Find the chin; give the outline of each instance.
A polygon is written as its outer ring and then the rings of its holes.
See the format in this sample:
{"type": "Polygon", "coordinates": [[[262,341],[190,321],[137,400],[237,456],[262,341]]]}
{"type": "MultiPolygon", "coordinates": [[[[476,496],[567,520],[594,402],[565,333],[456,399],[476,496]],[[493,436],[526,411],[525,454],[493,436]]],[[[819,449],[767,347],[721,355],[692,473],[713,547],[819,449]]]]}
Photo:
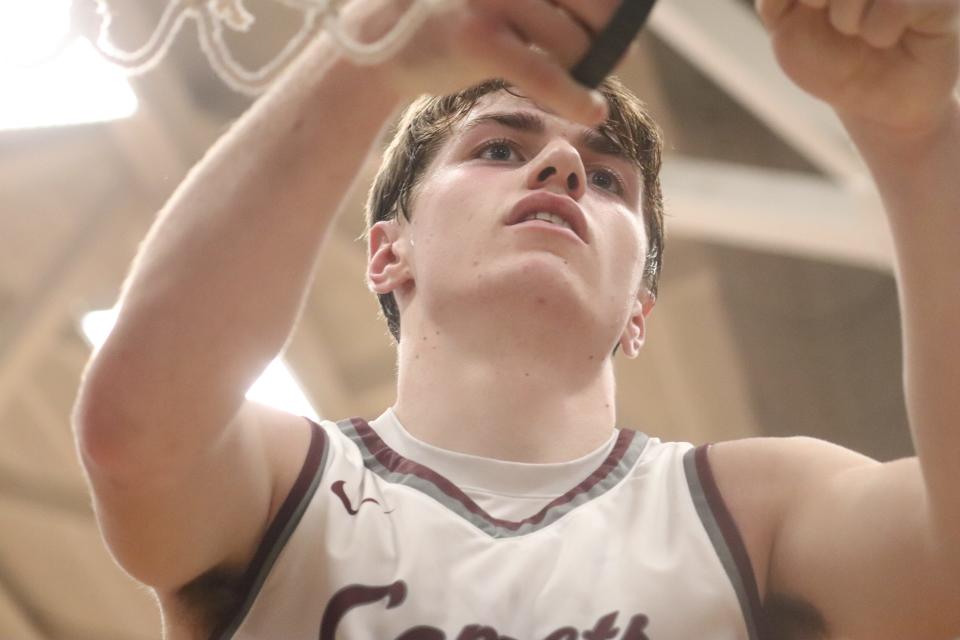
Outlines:
{"type": "Polygon", "coordinates": [[[532,301],[540,305],[546,304],[563,309],[567,312],[579,307],[590,308],[591,304],[588,288],[580,275],[572,270],[565,259],[558,255],[547,252],[530,252],[518,259],[501,265],[489,271],[477,281],[479,297],[500,301],[511,298],[516,298],[518,302],[532,301]]]}

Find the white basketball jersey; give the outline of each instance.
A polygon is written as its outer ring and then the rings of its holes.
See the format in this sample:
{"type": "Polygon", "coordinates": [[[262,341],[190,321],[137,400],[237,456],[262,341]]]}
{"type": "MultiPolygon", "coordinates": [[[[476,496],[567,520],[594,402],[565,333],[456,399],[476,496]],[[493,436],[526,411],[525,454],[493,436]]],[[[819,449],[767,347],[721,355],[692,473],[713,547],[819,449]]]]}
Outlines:
{"type": "Polygon", "coordinates": [[[363,419],[312,423],[312,440],[300,476],[267,531],[244,578],[244,602],[212,637],[224,640],[757,640],[760,609],[756,584],[742,540],[712,478],[705,446],[664,442],[632,430],[617,430],[608,452],[590,472],[571,479],[566,492],[550,500],[537,512],[517,521],[494,517],[447,477],[398,453],[363,419]]]}

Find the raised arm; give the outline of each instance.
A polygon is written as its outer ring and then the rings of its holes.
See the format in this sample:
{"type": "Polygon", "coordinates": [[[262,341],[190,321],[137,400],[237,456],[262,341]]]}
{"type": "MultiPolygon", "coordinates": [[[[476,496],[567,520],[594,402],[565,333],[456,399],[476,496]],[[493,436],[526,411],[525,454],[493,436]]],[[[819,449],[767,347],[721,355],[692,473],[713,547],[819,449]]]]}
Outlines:
{"type": "MultiPolygon", "coordinates": [[[[323,239],[378,136],[403,103],[419,93],[458,89],[491,76],[507,77],[536,100],[571,118],[593,126],[605,115],[592,96],[565,72],[587,50],[588,38],[574,16],[598,30],[613,11],[615,1],[569,0],[566,15],[545,0],[519,4],[490,1],[454,2],[425,24],[398,57],[378,67],[358,67],[340,55],[326,35],[319,37],[281,81],[232,127],[190,174],[163,209],[137,257],[122,292],[122,307],[114,332],[86,368],[73,415],[80,452],[92,486],[99,522],[113,554],[133,576],[165,593],[173,592],[213,567],[241,570],[306,453],[308,432],[306,422],[244,402],[245,391],[288,339],[303,303],[323,239]]],[[[400,0],[355,0],[345,18],[364,39],[380,36],[396,19],[400,0]]]]}
{"type": "Polygon", "coordinates": [[[284,448],[305,450],[306,423],[301,418],[301,436],[281,427],[283,415],[245,403],[244,392],[284,345],[299,313],[321,245],[343,199],[385,123],[401,103],[390,84],[379,79],[380,69],[357,69],[337,55],[324,37],[315,43],[276,89],[259,102],[207,153],[164,207],[145,241],[124,286],[116,328],[86,369],[75,409],[75,423],[81,455],[93,487],[100,524],[115,556],[135,577],[160,588],[174,589],[221,561],[239,565],[261,531],[273,499],[276,470],[268,459],[265,438],[286,437],[284,448]]]}
{"type": "Polygon", "coordinates": [[[809,438],[770,446],[779,484],[787,488],[770,561],[769,588],[809,601],[823,613],[832,637],[869,638],[952,638],[960,635],[960,357],[960,104],[956,91],[960,53],[957,0],[761,0],[757,3],[783,68],[800,86],[831,104],[866,161],[879,188],[896,249],[896,271],[902,322],[905,393],[916,457],[880,464],[809,438]]]}

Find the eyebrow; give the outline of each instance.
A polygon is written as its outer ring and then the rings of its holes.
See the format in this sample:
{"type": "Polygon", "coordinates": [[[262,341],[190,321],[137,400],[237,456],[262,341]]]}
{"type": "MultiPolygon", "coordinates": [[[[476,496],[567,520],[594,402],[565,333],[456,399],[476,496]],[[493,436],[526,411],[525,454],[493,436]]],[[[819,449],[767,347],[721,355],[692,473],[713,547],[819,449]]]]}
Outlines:
{"type": "MultiPolygon", "coordinates": [[[[517,131],[542,135],[546,130],[546,123],[544,119],[536,114],[524,111],[514,111],[512,112],[496,112],[479,115],[465,124],[462,133],[467,133],[480,126],[491,122],[517,131]]],[[[579,144],[594,153],[614,157],[625,161],[633,165],[637,164],[634,160],[619,143],[595,129],[587,129],[581,133],[578,139],[579,144]]]]}

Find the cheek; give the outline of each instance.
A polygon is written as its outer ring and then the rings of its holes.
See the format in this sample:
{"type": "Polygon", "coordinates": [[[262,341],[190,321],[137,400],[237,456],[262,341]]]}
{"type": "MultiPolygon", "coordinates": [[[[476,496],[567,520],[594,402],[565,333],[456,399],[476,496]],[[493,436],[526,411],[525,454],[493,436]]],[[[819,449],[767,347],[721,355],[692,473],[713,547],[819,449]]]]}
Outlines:
{"type": "Polygon", "coordinates": [[[420,192],[411,229],[417,263],[426,266],[429,262],[435,270],[438,262],[447,271],[465,254],[471,253],[469,246],[476,231],[474,222],[479,211],[485,206],[475,189],[471,190],[470,185],[456,180],[451,176],[437,176],[420,192]]]}
{"type": "Polygon", "coordinates": [[[632,303],[642,282],[645,259],[645,235],[642,229],[638,229],[631,221],[624,218],[623,223],[616,226],[609,248],[609,258],[606,262],[606,274],[601,277],[609,283],[606,288],[612,304],[618,309],[617,313],[629,313],[632,303]]]}
{"type": "Polygon", "coordinates": [[[486,216],[496,216],[496,204],[491,195],[498,191],[498,187],[464,171],[451,170],[435,176],[428,187],[421,193],[421,207],[424,211],[424,227],[431,235],[449,240],[458,240],[462,242],[477,231],[476,227],[483,226],[486,216]]]}
{"type": "Polygon", "coordinates": [[[645,259],[646,236],[643,224],[623,215],[622,224],[618,224],[614,236],[614,246],[612,252],[616,260],[616,266],[626,273],[641,273],[645,259]]]}

